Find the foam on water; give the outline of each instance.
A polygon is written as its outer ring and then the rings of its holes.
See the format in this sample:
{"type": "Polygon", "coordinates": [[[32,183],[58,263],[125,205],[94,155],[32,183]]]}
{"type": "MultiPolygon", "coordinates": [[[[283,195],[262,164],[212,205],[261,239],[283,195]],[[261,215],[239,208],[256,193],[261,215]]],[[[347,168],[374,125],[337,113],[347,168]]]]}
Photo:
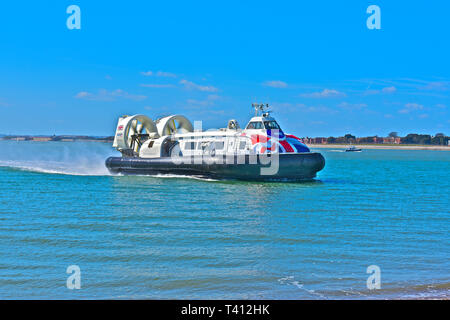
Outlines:
{"type": "Polygon", "coordinates": [[[190,175],[186,175],[168,174],[158,174],[154,175],[150,175],[148,176],[159,178],[170,178],[168,179],[174,178],[178,178],[191,179],[203,181],[213,181],[211,182],[217,181],[221,181],[221,180],[210,178],[200,176],[190,175]]]}
{"type": "Polygon", "coordinates": [[[26,171],[42,173],[55,174],[71,175],[90,176],[100,176],[111,175],[105,167],[89,167],[81,166],[77,167],[75,166],[68,167],[68,164],[66,163],[38,161],[0,161],[0,167],[7,167],[21,170],[26,171]]]}
{"type": "MultiPolygon", "coordinates": [[[[3,151],[0,155],[0,167],[7,167],[27,171],[42,173],[84,176],[105,176],[112,175],[107,169],[105,165],[105,161],[109,156],[118,155],[109,144],[94,142],[44,142],[10,141],[1,141],[1,146],[3,151]]],[[[171,174],[157,174],[153,175],[146,175],[147,177],[162,178],[177,178],[192,179],[204,181],[220,181],[215,179],[199,176],[195,176],[171,174]]]]}
{"type": "Polygon", "coordinates": [[[104,164],[105,159],[115,153],[109,144],[94,142],[43,142],[13,141],[0,141],[0,146],[1,150],[0,157],[0,166],[14,168],[21,170],[44,173],[54,174],[77,175],[90,175],[95,176],[110,175],[104,164]]]}

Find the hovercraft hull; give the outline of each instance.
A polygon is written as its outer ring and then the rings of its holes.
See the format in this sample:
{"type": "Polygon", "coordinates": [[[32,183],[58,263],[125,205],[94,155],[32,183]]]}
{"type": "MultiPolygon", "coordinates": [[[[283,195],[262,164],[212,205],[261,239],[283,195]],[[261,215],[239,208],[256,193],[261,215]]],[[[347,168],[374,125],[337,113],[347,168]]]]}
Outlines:
{"type": "Polygon", "coordinates": [[[310,180],[316,177],[317,172],[323,169],[325,162],[324,157],[319,153],[309,153],[279,154],[276,161],[271,162],[266,160],[271,158],[270,157],[259,155],[253,157],[253,160],[250,156],[240,157],[236,156],[217,158],[203,158],[188,157],[180,158],[182,163],[175,163],[171,157],[153,158],[125,157],[111,157],[106,160],[105,164],[109,171],[114,174],[124,174],[128,175],[132,174],[145,175],[170,174],[198,176],[222,179],[253,180],[267,181],[288,180],[298,181],[305,180],[310,180]]]}

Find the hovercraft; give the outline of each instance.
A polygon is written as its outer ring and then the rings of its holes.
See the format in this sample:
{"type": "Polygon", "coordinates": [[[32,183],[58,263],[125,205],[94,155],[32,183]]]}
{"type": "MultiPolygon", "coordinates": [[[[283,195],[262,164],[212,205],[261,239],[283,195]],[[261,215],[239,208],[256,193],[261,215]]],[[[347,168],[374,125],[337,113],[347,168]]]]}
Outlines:
{"type": "Polygon", "coordinates": [[[269,105],[253,104],[255,116],[250,119],[245,129],[241,129],[237,121],[233,119],[228,121],[227,127],[216,130],[201,131],[201,122],[195,122],[195,126],[183,115],[172,115],[153,121],[145,115],[123,116],[119,118],[114,139],[113,146],[122,153],[122,157],[109,157],[104,164],[112,174],[130,174],[149,175],[170,174],[196,176],[223,179],[275,181],[294,180],[312,180],[325,164],[325,158],[319,153],[312,152],[297,136],[284,133],[276,121],[266,109],[269,105]]]}

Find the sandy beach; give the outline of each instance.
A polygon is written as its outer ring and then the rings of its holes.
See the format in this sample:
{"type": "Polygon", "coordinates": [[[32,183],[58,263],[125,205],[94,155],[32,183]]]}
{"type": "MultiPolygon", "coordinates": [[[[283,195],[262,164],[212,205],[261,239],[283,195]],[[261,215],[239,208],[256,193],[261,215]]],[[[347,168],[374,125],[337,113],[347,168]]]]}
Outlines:
{"type": "MultiPolygon", "coordinates": [[[[433,150],[446,151],[450,151],[450,146],[435,146],[405,145],[383,145],[354,145],[359,148],[364,149],[384,149],[407,150],[433,150]]],[[[314,148],[340,148],[345,149],[349,147],[349,145],[335,144],[308,144],[309,147],[314,148]]]]}

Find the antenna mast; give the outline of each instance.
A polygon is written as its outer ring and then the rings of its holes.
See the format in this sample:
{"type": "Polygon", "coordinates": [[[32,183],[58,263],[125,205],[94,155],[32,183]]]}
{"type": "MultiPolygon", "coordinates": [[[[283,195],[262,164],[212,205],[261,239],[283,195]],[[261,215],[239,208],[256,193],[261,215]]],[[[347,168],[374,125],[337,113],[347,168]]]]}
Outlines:
{"type": "Polygon", "coordinates": [[[258,116],[259,111],[261,111],[261,114],[264,114],[264,110],[266,109],[268,114],[269,110],[268,112],[269,104],[264,104],[252,103],[252,107],[255,109],[255,116],[258,116]]]}

